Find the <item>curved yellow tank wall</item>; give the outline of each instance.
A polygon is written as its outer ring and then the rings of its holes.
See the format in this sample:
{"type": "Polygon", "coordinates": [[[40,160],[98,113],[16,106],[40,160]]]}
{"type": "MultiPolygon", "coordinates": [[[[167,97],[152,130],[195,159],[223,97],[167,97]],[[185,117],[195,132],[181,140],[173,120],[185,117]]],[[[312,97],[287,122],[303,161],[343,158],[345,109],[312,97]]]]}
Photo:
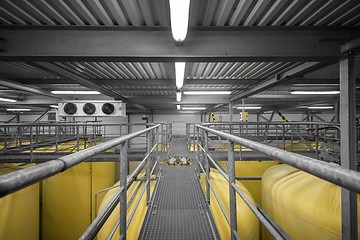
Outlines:
{"type": "MultiPolygon", "coordinates": [[[[335,185],[316,177],[287,165],[284,164],[268,169],[263,176],[262,185],[262,206],[267,212],[283,229],[292,239],[317,239],[315,240],[341,239],[341,188],[335,185]]],[[[272,239],[267,232],[264,239],[272,239]]],[[[360,203],[359,194],[358,196],[358,207],[360,203]]],[[[360,215],[358,221],[360,224],[360,215]]]]}
{"type": "MultiPolygon", "coordinates": [[[[42,236],[44,240],[69,239],[78,239],[90,224],[95,215],[94,208],[95,210],[95,194],[100,190],[112,186],[115,181],[115,162],[93,162],[91,163],[82,163],[62,173],[52,177],[42,182],[42,236]]],[[[98,203],[99,203],[104,195],[100,193],[98,203]]]]}
{"type": "MultiPolygon", "coordinates": [[[[16,239],[39,240],[39,184],[34,184],[30,186],[0,199],[0,239],[9,240],[16,239]]],[[[0,164],[0,176],[20,169],[21,168],[11,164],[0,164]]]]}
{"type": "MultiPolygon", "coordinates": [[[[238,232],[240,239],[249,240],[255,240],[259,239],[259,222],[257,218],[237,194],[237,212],[238,232]]],[[[210,181],[214,188],[218,196],[228,215],[229,215],[229,184],[217,170],[211,168],[210,177],[210,181]]],[[[211,191],[210,202],[210,208],[215,222],[221,239],[231,239],[230,234],[230,228],[225,218],[222,213],[220,208],[212,192],[211,191]]],[[[249,191],[237,180],[237,185],[240,189],[254,205],[256,205],[249,191]]],[[[201,174],[201,183],[204,190],[205,188],[205,178],[204,174],[201,174]]]]}
{"type": "MultiPolygon", "coordinates": [[[[235,175],[238,176],[262,176],[265,171],[269,168],[271,167],[279,164],[279,162],[277,161],[236,161],[235,164],[235,175]]],[[[261,181],[259,180],[240,180],[241,183],[246,187],[253,197],[256,202],[260,203],[261,201],[261,181]]],[[[220,161],[220,164],[227,170],[226,161],[220,161]]]]}
{"type": "MultiPolygon", "coordinates": [[[[146,191],[141,199],[139,206],[131,222],[127,231],[127,239],[137,239],[139,235],[145,216],[147,210],[146,201],[146,191]]],[[[97,240],[102,240],[106,239],[116,223],[119,218],[120,212],[119,205],[117,205],[113,212],[97,235],[97,240]]],[[[127,191],[127,199],[128,201],[140,183],[140,188],[136,194],[134,199],[128,208],[127,213],[127,221],[134,208],[137,200],[140,196],[143,186],[144,188],[145,182],[143,181],[139,182],[134,182],[131,187],[127,191]]],[[[117,186],[116,188],[109,190],[103,199],[100,205],[98,212],[100,212],[112,198],[116,193],[120,189],[117,186]]],[[[112,239],[119,239],[119,229],[118,227],[112,239]]],[[[151,195],[154,188],[155,182],[152,180],[150,186],[151,190],[151,195]]],[[[114,186],[119,185],[118,181],[114,186]]]]}

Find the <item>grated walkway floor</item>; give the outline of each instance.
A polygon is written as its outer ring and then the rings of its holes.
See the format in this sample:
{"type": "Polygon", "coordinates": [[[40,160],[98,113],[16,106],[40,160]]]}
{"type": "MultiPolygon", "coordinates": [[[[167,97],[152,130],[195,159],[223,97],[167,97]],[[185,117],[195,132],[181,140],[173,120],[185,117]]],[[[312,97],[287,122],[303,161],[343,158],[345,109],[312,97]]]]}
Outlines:
{"type": "MultiPolygon", "coordinates": [[[[188,166],[171,166],[160,164],[161,177],[151,205],[149,207],[141,230],[139,239],[154,239],[158,240],[179,239],[219,239],[218,234],[209,209],[207,205],[199,182],[195,174],[195,164],[188,166]]],[[[170,153],[183,153],[178,151],[183,147],[178,145],[183,141],[175,141],[170,149],[170,153]]],[[[185,144],[186,151],[187,149],[185,144]]]]}

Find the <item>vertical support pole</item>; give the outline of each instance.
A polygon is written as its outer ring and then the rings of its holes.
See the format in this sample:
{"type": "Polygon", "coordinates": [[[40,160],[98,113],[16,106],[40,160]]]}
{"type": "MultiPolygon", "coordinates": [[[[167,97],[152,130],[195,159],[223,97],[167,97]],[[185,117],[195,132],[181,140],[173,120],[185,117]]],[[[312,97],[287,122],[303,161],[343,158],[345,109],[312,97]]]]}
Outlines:
{"type": "MultiPolygon", "coordinates": [[[[210,169],[209,160],[206,154],[205,155],[205,162],[206,180],[206,199],[208,203],[209,205],[210,203],[210,188],[209,184],[210,178],[210,169]]],[[[205,152],[208,153],[208,132],[204,131],[204,144],[205,152]]]]}
{"type": "Polygon", "coordinates": [[[230,210],[230,222],[231,236],[231,240],[235,240],[236,238],[234,231],[237,231],[237,224],[236,203],[236,193],[234,189],[231,184],[235,183],[235,172],[234,151],[234,143],[229,140],[228,141],[228,164],[229,184],[229,190],[230,210]]]}
{"type": "MultiPolygon", "coordinates": [[[[355,53],[348,53],[346,57],[340,61],[340,112],[341,144],[341,168],[357,170],[356,148],[357,143],[356,128],[356,86],[355,63],[355,53]]],[[[349,190],[342,188],[342,239],[357,239],[358,235],[357,234],[357,195],[349,190]]]]}
{"type": "Polygon", "coordinates": [[[197,153],[198,157],[197,155],[198,159],[197,157],[198,161],[198,170],[199,176],[200,178],[201,167],[200,169],[199,163],[201,162],[200,155],[200,148],[198,148],[197,143],[200,143],[199,134],[199,129],[200,128],[195,127],[195,123],[194,125],[194,129],[196,128],[196,140],[197,140],[194,146],[194,152],[195,150],[196,149],[197,149],[198,155],[197,153]],[[196,145],[196,148],[195,147],[196,145]]]}
{"type": "MultiPolygon", "coordinates": [[[[148,131],[146,134],[147,138],[147,153],[148,155],[146,169],[146,178],[149,183],[150,183],[151,163],[152,156],[151,151],[152,143],[151,143],[152,138],[151,133],[152,135],[152,131],[148,131]]],[[[148,184],[147,183],[146,194],[146,202],[148,206],[150,202],[150,184],[148,184]]]]}
{"type": "Polygon", "coordinates": [[[79,151],[80,140],[79,135],[80,135],[79,130],[79,125],[77,125],[76,128],[76,132],[77,144],[76,149],[77,147],[77,151],[79,151]]]}
{"type": "Polygon", "coordinates": [[[30,162],[33,162],[33,153],[34,149],[33,142],[33,126],[30,126],[30,162]]]}
{"type": "MultiPolygon", "coordinates": [[[[155,140],[155,144],[158,144],[159,142],[159,129],[157,126],[156,131],[155,140]]],[[[157,145],[156,150],[155,160],[154,164],[158,161],[159,157],[159,145],[157,145]]]]}
{"type": "Polygon", "coordinates": [[[232,130],[233,118],[233,101],[230,101],[229,104],[229,121],[230,125],[229,126],[229,130],[230,134],[232,134],[232,130]]]}
{"type": "Polygon", "coordinates": [[[124,187],[124,191],[120,193],[120,239],[126,239],[126,223],[127,215],[126,217],[127,209],[127,193],[126,189],[127,181],[127,171],[128,167],[127,152],[127,145],[125,141],[124,143],[120,144],[120,189],[124,187]]]}
{"type": "Polygon", "coordinates": [[[195,124],[193,124],[193,152],[195,152],[196,147],[195,149],[196,145],[196,138],[195,140],[196,134],[195,135],[196,130],[195,127],[196,129],[195,124]]]}
{"type": "Polygon", "coordinates": [[[163,132],[163,124],[162,122],[160,129],[160,136],[161,134],[160,138],[161,136],[160,142],[161,140],[161,144],[162,148],[161,146],[161,151],[165,151],[164,143],[163,132]]]}
{"type": "Polygon", "coordinates": [[[318,145],[319,141],[319,128],[318,130],[319,125],[315,125],[315,136],[316,152],[316,159],[319,159],[319,147],[318,145]]]}
{"type": "Polygon", "coordinates": [[[293,125],[290,125],[291,135],[291,151],[293,151],[293,147],[294,143],[293,145],[294,130],[293,125]]]}
{"type": "Polygon", "coordinates": [[[286,149],[285,140],[285,126],[283,123],[282,128],[282,135],[283,147],[284,151],[286,149]]]}
{"type": "MultiPolygon", "coordinates": [[[[339,101],[335,103],[334,109],[335,113],[334,120],[335,123],[339,123],[340,121],[340,101],[339,101]]],[[[335,135],[337,139],[340,139],[340,131],[337,131],[337,134],[335,135]]]]}
{"type": "Polygon", "coordinates": [[[58,152],[59,138],[59,127],[61,127],[57,124],[55,127],[55,136],[56,134],[55,139],[56,137],[55,142],[56,140],[55,147],[56,148],[55,151],[57,154],[58,152]]]}

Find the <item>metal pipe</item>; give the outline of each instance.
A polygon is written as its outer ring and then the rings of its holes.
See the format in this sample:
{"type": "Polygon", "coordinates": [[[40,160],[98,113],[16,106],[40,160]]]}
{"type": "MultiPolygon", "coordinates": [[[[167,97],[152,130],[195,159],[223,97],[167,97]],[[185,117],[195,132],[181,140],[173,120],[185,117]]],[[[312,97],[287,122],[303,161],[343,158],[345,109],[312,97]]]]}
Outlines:
{"type": "Polygon", "coordinates": [[[236,239],[236,237],[234,233],[234,230],[236,233],[237,229],[237,222],[236,199],[236,195],[235,191],[232,187],[231,185],[235,183],[235,172],[234,151],[234,142],[228,140],[228,160],[227,164],[228,166],[229,186],[229,192],[230,212],[230,220],[231,238],[232,240],[236,239]]]}
{"type": "Polygon", "coordinates": [[[129,139],[133,138],[139,135],[158,127],[158,125],[152,127],[114,139],[92,147],[82,151],[78,152],[53,160],[31,167],[19,170],[15,172],[10,173],[0,176],[0,197],[2,197],[40,181],[52,176],[56,174],[64,171],[96,155],[114,147],[124,142],[129,139]]]}
{"type": "Polygon", "coordinates": [[[269,146],[250,140],[242,138],[225,133],[199,125],[196,126],[214,134],[230,140],[237,143],[244,145],[244,146],[265,154],[271,157],[287,164],[301,170],[348,189],[357,193],[360,193],[360,173],[356,171],[340,167],[308,157],[298,154],[291,152],[286,151],[269,146]]]}
{"type": "MultiPolygon", "coordinates": [[[[120,188],[124,188],[125,189],[127,185],[127,176],[128,166],[127,153],[127,149],[126,142],[125,142],[120,145],[120,188]]],[[[122,191],[120,194],[119,198],[120,204],[120,239],[124,238],[125,240],[126,238],[126,225],[127,205],[126,207],[127,201],[127,191],[122,191]]]]}
{"type": "Polygon", "coordinates": [[[260,180],[263,178],[260,176],[238,176],[234,178],[237,180],[260,180]]]}

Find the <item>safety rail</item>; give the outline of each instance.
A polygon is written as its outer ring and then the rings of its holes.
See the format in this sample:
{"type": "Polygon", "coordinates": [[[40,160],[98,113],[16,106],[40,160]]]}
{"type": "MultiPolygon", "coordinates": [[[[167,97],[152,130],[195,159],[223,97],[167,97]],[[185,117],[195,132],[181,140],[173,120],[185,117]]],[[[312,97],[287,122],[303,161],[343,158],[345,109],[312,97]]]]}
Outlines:
{"type": "MultiPolygon", "coordinates": [[[[106,124],[99,122],[60,122],[56,123],[52,122],[42,122],[38,123],[29,123],[5,124],[0,126],[0,155],[6,156],[12,154],[22,154],[21,159],[25,157],[27,162],[35,162],[36,156],[48,153],[52,154],[55,153],[59,154],[64,150],[79,151],[98,144],[104,141],[118,137],[140,128],[152,126],[152,124],[139,123],[123,124],[106,124]]],[[[160,127],[161,151],[165,151],[171,139],[171,123],[160,123],[160,127]]],[[[145,149],[144,145],[146,141],[139,138],[137,140],[129,141],[129,148],[136,150],[137,149],[145,149]]],[[[141,137],[145,139],[144,133],[141,137]]],[[[20,162],[20,158],[17,160],[20,162]]]]}
{"type": "Polygon", "coordinates": [[[194,123],[196,144],[198,147],[199,169],[205,173],[206,180],[205,195],[208,202],[210,201],[210,165],[209,160],[221,174],[229,183],[230,217],[226,215],[221,205],[220,207],[225,216],[229,221],[231,232],[231,239],[237,239],[237,224],[236,201],[236,193],[241,197],[255,215],[275,239],[288,239],[286,233],[271,219],[267,215],[262,212],[265,210],[259,208],[251,203],[236,185],[234,151],[234,142],[267,155],[272,158],[304,171],[318,177],[342,187],[350,190],[356,193],[360,193],[360,173],[356,171],[344,168],[312,158],[266,145],[264,144],[213,129],[194,123]],[[209,133],[227,140],[228,144],[228,158],[227,162],[228,168],[227,172],[212,158],[208,150],[208,143],[209,133]]]}

